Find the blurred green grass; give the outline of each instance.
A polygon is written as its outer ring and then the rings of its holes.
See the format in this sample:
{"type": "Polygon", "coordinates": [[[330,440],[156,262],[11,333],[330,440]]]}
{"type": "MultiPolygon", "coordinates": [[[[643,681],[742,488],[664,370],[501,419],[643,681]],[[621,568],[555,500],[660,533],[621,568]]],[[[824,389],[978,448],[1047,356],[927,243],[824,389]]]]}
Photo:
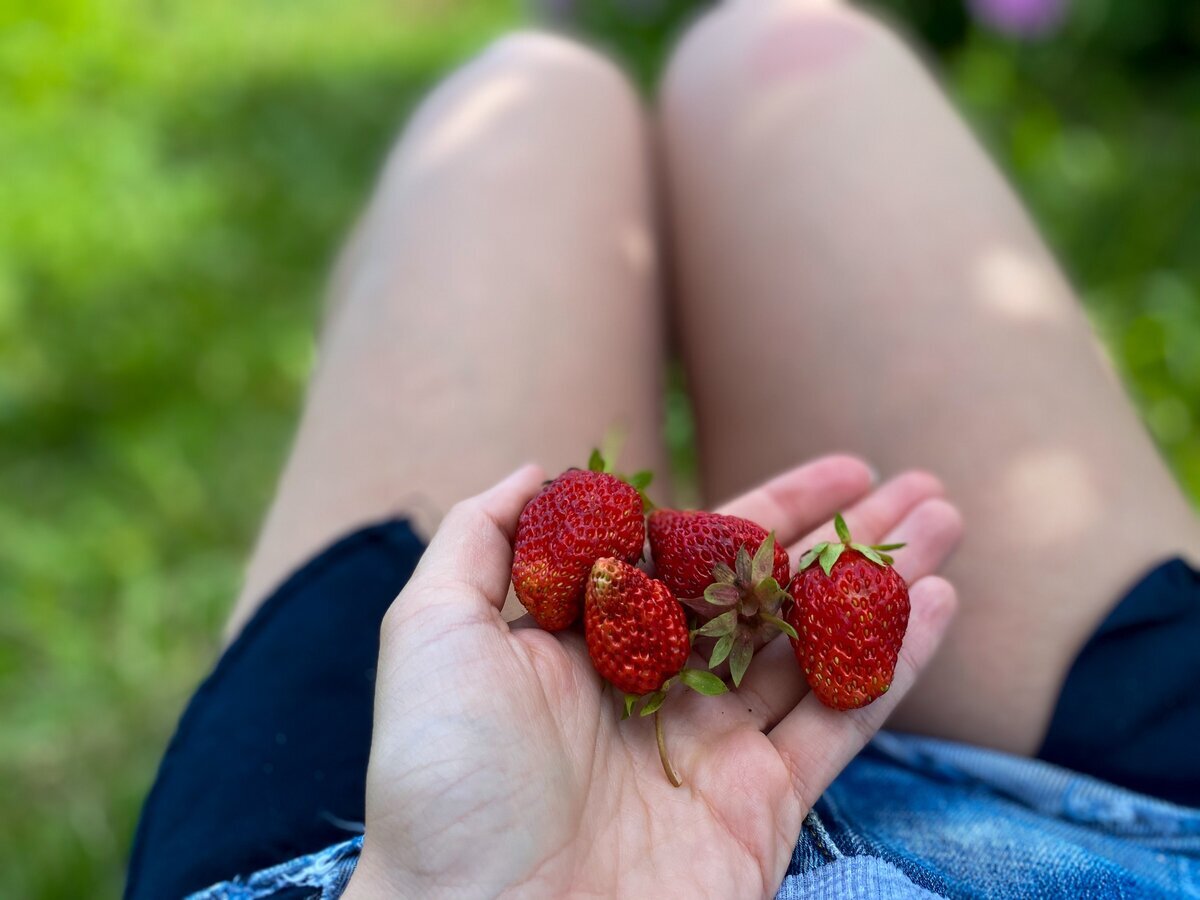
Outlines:
{"type": "MultiPolygon", "coordinates": [[[[0,0],[0,665],[0,897],[47,898],[116,895],[139,805],[181,705],[214,658],[218,632],[288,443],[312,355],[313,324],[327,266],[405,112],[438,75],[520,17],[517,3],[504,0],[313,0],[186,3],[179,0],[0,0]]],[[[1021,46],[976,29],[954,3],[899,0],[888,9],[934,47],[952,90],[1026,199],[1071,272],[1162,449],[1192,496],[1200,496],[1200,127],[1200,19],[1193,4],[1080,0],[1063,34],[1037,46],[1021,46]]],[[[681,0],[662,0],[651,17],[617,12],[618,0],[584,0],[583,17],[590,32],[650,82],[668,35],[691,6],[681,0]]],[[[687,415],[673,403],[671,439],[687,462],[687,415]]]]}

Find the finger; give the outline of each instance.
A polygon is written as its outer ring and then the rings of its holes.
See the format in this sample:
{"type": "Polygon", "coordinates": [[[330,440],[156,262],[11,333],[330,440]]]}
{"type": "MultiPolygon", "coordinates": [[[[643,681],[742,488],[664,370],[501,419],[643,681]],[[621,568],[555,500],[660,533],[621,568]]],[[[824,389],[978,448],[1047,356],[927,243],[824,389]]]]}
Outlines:
{"type": "MultiPolygon", "coordinates": [[[[923,501],[943,495],[945,489],[937,478],[926,472],[914,470],[903,473],[890,479],[864,499],[843,513],[853,538],[859,543],[876,544],[914,508],[923,501]]],[[[824,525],[789,547],[789,553],[795,560],[818,542],[838,540],[830,512],[824,525]]]]}
{"type": "Polygon", "coordinates": [[[449,511],[425,552],[405,591],[411,605],[451,603],[467,608],[500,610],[506,598],[511,577],[512,549],[518,518],[525,504],[540,489],[544,476],[539,466],[529,465],[521,468],[487,491],[457,504],[449,511]]]}
{"type": "Polygon", "coordinates": [[[768,734],[790,771],[793,789],[800,807],[809,810],[832,781],[880,728],[910,688],[933,655],[955,610],[956,600],[952,586],[936,575],[919,580],[911,589],[912,614],[891,687],[884,696],[864,708],[848,711],[833,710],[823,705],[811,692],[768,734]]]}
{"type": "MultiPolygon", "coordinates": [[[[913,509],[926,500],[940,496],[944,489],[937,478],[926,472],[913,470],[894,477],[846,511],[844,516],[855,540],[868,544],[877,543],[903,520],[913,509]]],[[[793,564],[814,545],[822,541],[838,541],[833,521],[829,519],[818,529],[788,548],[789,556],[793,564]]],[[[702,640],[699,646],[702,650],[712,645],[702,640]]],[[[829,510],[830,517],[837,510],[829,510]]]]}
{"type": "Polygon", "coordinates": [[[882,538],[884,544],[904,544],[903,548],[893,551],[894,567],[909,584],[935,572],[944,564],[962,537],[963,523],[957,508],[939,497],[921,502],[895,527],[882,538]]]}
{"type": "MultiPolygon", "coordinates": [[[[928,473],[914,470],[896,476],[851,507],[844,516],[855,540],[869,544],[878,542],[921,502],[941,495],[944,490],[939,480],[928,473]]],[[[828,518],[823,526],[802,540],[794,543],[787,549],[793,566],[804,553],[818,542],[838,540],[831,516],[840,508],[835,505],[826,509],[825,514],[828,518]]],[[[715,643],[714,639],[702,638],[698,640],[698,649],[706,654],[715,643]]],[[[829,459],[853,460],[853,457],[834,457],[829,459]]],[[[778,531],[781,540],[786,540],[778,531]]]]}
{"type": "MultiPolygon", "coordinates": [[[[896,553],[896,568],[910,585],[937,571],[949,556],[961,537],[962,521],[957,509],[943,500],[933,499],[922,502],[887,534],[887,542],[906,541],[906,547],[896,553]]],[[[757,727],[764,730],[774,726],[802,700],[808,689],[789,640],[781,634],[756,653],[737,695],[747,700],[746,704],[757,727]]]]}
{"type": "Polygon", "coordinates": [[[875,478],[868,464],[855,457],[846,455],[831,455],[809,462],[781,474],[720,507],[717,512],[749,519],[776,533],[777,542],[786,546],[845,506],[854,502],[867,493],[875,478]]]}

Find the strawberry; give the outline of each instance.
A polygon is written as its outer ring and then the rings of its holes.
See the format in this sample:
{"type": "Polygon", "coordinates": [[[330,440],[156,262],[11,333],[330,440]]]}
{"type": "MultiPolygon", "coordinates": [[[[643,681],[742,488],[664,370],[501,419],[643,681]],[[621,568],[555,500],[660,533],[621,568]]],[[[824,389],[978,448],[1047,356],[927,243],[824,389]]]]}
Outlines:
{"type": "Polygon", "coordinates": [[[683,668],[690,654],[691,642],[684,609],[663,582],[651,578],[641,570],[619,559],[602,557],[593,564],[587,583],[584,619],[586,643],[591,660],[598,673],[626,695],[624,717],[628,717],[636,703],[646,695],[640,716],[654,714],[657,738],[664,771],[675,787],[682,783],[667,756],[659,711],[668,690],[678,681],[706,695],[725,693],[726,686],[711,672],[683,668]]]}
{"type": "Polygon", "coordinates": [[[557,631],[571,626],[581,613],[588,576],[594,562],[601,557],[612,557],[632,563],[642,556],[645,539],[643,496],[638,488],[601,469],[604,463],[594,453],[590,470],[570,469],[551,481],[522,509],[515,538],[512,580],[517,597],[542,629],[557,631]]]}
{"type": "Polygon", "coordinates": [[[825,705],[840,710],[856,709],[872,702],[889,689],[911,610],[906,582],[893,567],[888,551],[900,548],[901,544],[868,546],[853,542],[842,516],[834,518],[839,541],[817,544],[800,560],[799,569],[789,588],[794,601],[786,617],[799,636],[791,641],[810,688],[825,705]]]}
{"type": "MultiPolygon", "coordinates": [[[[752,556],[768,536],[767,530],[745,518],[702,511],[677,511],[664,509],[653,512],[649,518],[649,537],[658,577],[663,580],[678,598],[699,598],[714,581],[714,567],[718,562],[733,567],[738,549],[744,546],[752,556]]],[[[788,555],[783,547],[775,546],[772,574],[780,585],[786,584],[790,573],[788,555]]]]}
{"type": "Polygon", "coordinates": [[[756,646],[780,631],[792,634],[792,629],[778,614],[787,594],[781,586],[787,583],[790,567],[787,553],[763,527],[739,517],[706,512],[686,512],[658,510],[649,517],[649,538],[658,576],[705,621],[696,634],[717,638],[708,664],[713,668],[728,659],[734,684],[739,686],[756,646]]]}
{"type": "Polygon", "coordinates": [[[596,669],[605,679],[627,694],[641,695],[659,690],[667,680],[682,671],[690,653],[690,639],[684,610],[663,582],[652,579],[639,569],[618,559],[602,558],[595,562],[587,582],[585,613],[585,632],[589,654],[596,669]]]}

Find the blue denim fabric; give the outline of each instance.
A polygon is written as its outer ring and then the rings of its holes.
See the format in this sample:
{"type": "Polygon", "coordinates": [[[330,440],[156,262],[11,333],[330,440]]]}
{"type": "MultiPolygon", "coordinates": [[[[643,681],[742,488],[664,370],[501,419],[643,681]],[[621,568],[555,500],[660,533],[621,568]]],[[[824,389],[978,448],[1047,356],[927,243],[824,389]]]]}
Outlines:
{"type": "Polygon", "coordinates": [[[337,900],[343,893],[357,865],[363,838],[359,835],[347,841],[272,867],[251,875],[220,883],[190,895],[189,900],[300,900],[337,900]]]}
{"type": "MultiPolygon", "coordinates": [[[[838,777],[806,821],[778,896],[788,900],[797,898],[1060,897],[1200,897],[1200,810],[1171,805],[1043,762],[943,741],[883,733],[838,777]]],[[[206,900],[259,900],[263,898],[333,898],[339,896],[356,865],[362,837],[249,877],[217,885],[192,896],[206,900]]]]}
{"type": "MultiPolygon", "coordinates": [[[[944,896],[1035,897],[1200,897],[1200,810],[1180,807],[1042,762],[954,743],[885,733],[878,736],[825,793],[815,811],[824,832],[818,837],[807,824],[800,843],[818,842],[851,859],[868,858],[901,871],[909,880],[908,894],[890,889],[879,896],[916,896],[919,888],[944,896]]],[[[805,897],[822,876],[821,867],[794,856],[780,896],[805,897]]],[[[859,872],[856,884],[866,885],[874,872],[859,872]]]]}

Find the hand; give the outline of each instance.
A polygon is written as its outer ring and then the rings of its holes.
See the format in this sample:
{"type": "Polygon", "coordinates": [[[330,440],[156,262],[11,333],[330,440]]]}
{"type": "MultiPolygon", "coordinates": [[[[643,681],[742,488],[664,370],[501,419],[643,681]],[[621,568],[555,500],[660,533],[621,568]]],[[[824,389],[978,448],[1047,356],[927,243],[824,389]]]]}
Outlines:
{"type": "Polygon", "coordinates": [[[842,508],[859,541],[907,541],[895,564],[910,583],[912,613],[893,687],[881,700],[855,712],[834,712],[809,695],[786,638],[780,636],[757,653],[739,691],[714,698],[676,689],[663,707],[670,753],[685,783],[674,789],[663,774],[650,718],[620,721],[621,697],[593,671],[582,636],[505,624],[500,614],[509,585],[512,541],[519,512],[543,481],[536,467],[523,468],[489,491],[453,508],[383,622],[363,854],[346,896],[561,896],[586,893],[613,896],[765,896],[778,890],[808,808],[891,713],[932,654],[954,609],[951,585],[931,575],[960,535],[959,519],[930,475],[901,475],[869,494],[870,474],[861,461],[832,456],[790,471],[722,509],[758,521],[797,551],[834,534],[829,523],[807,538],[804,533],[842,508]]]}

